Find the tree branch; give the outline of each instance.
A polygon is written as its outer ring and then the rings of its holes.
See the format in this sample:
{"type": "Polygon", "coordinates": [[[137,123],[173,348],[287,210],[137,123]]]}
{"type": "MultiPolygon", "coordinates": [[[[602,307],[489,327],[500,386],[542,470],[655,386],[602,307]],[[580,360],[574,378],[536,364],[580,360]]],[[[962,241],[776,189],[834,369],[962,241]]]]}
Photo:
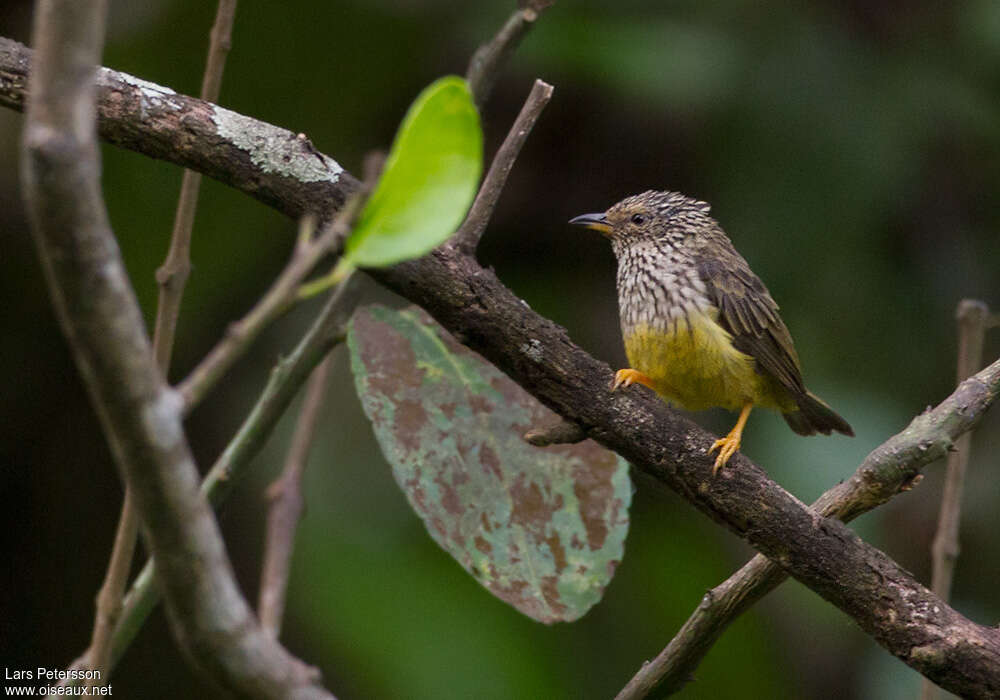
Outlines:
{"type": "MultiPolygon", "coordinates": [[[[1000,392],[1000,360],[961,384],[956,391],[932,410],[916,417],[907,428],[870,453],[852,477],[826,492],[812,505],[812,509],[825,517],[836,517],[846,522],[886,502],[894,496],[907,490],[921,478],[920,469],[950,453],[955,440],[967,436],[1000,392]]],[[[787,579],[788,574],[764,556],[758,555],[728,579],[706,593],[699,605],[670,642],[655,659],[643,665],[617,696],[615,700],[629,700],[645,697],[656,687],[664,696],[675,693],[690,681],[695,670],[721,634],[738,616],[787,579]]]]}
{"type": "MultiPolygon", "coordinates": [[[[190,252],[191,237],[202,174],[185,168],[171,237],[171,242],[166,259],[156,273],[156,280],[160,287],[153,343],[154,356],[165,377],[169,376],[170,362],[183,293],[191,269],[190,252]]],[[[219,0],[215,21],[210,34],[210,46],[201,88],[200,98],[208,102],[217,102],[226,57],[231,45],[231,33],[237,0],[219,0]]]]}
{"type": "MultiPolygon", "coordinates": [[[[201,174],[185,169],[170,246],[166,261],[157,273],[157,279],[161,287],[153,340],[153,353],[156,364],[166,377],[168,373],[176,326],[184,287],[190,271],[190,240],[201,174]]],[[[97,598],[94,627],[89,648],[80,664],[100,672],[87,680],[86,687],[94,687],[107,673],[110,658],[112,634],[121,611],[122,597],[127,584],[138,533],[139,520],[133,496],[126,487],[118,525],[106,574],[97,598]]],[[[236,0],[220,0],[215,24],[211,33],[210,48],[200,98],[212,102],[217,101],[226,52],[229,48],[236,0]]]]}
{"type": "Polygon", "coordinates": [[[476,50],[470,60],[466,75],[476,105],[481,110],[493,89],[496,80],[504,65],[542,12],[548,7],[554,4],[555,0],[520,0],[518,9],[514,11],[494,37],[476,50]]]}
{"type": "Polygon", "coordinates": [[[315,428],[325,395],[332,356],[328,355],[313,372],[308,384],[305,397],[281,475],[267,488],[267,496],[270,502],[266,530],[264,562],[262,568],[258,608],[258,616],[265,631],[278,639],[284,611],[289,569],[294,546],[295,535],[303,507],[302,478],[315,432],[315,428]]]}
{"type": "MultiPolygon", "coordinates": [[[[584,427],[589,434],[671,488],[709,516],[734,531],[800,581],[844,611],[891,653],[944,687],[969,697],[988,697],[1000,694],[1000,631],[970,622],[918,583],[883,553],[863,542],[842,524],[819,516],[770,480],[743,455],[734,456],[731,466],[712,479],[707,449],[715,438],[643,390],[608,393],[612,370],[574,345],[562,328],[532,312],[491,273],[471,258],[445,246],[422,258],[371,275],[428,311],[473,349],[477,350],[553,409],[584,427]]],[[[273,206],[295,216],[318,207],[307,196],[316,183],[306,180],[299,191],[289,177],[283,185],[289,196],[273,206]]],[[[247,182],[247,173],[259,171],[237,158],[228,164],[239,171],[224,174],[225,182],[247,182]]],[[[163,131],[157,133],[149,148],[162,158],[171,156],[163,131]]],[[[187,132],[177,158],[199,147],[187,132]]],[[[0,43],[0,71],[10,67],[0,43]]],[[[138,137],[130,145],[142,152],[144,141],[138,137]]],[[[0,86],[0,100],[12,93],[0,86]]],[[[248,191],[259,192],[254,186],[243,185],[248,191]]]]}
{"type": "MultiPolygon", "coordinates": [[[[354,274],[337,287],[312,325],[289,356],[279,361],[254,406],[233,438],[207,474],[200,487],[201,492],[212,506],[217,507],[226,500],[245,475],[247,466],[263,447],[278,421],[313,370],[332,349],[344,339],[345,327],[359,299],[358,275],[354,274]]],[[[145,565],[126,596],[123,611],[114,635],[111,662],[112,668],[117,663],[159,600],[154,563],[151,559],[145,565]]]]}
{"type": "Polygon", "coordinates": [[[357,190],[318,236],[313,236],[314,219],[309,215],[301,221],[299,237],[291,259],[265,294],[246,315],[229,326],[224,336],[177,387],[184,402],[184,413],[189,413],[207,394],[224,374],[246,351],[267,325],[289,309],[297,300],[299,287],[318,262],[338,245],[349,229],[360,206],[361,190],[357,190]]]}
{"type": "MultiPolygon", "coordinates": [[[[971,450],[971,434],[966,433],[957,440],[953,450],[948,456],[937,531],[932,544],[932,590],[945,601],[949,600],[953,574],[959,553],[959,527],[961,512],[961,502],[966,470],[971,450]]],[[[988,306],[980,301],[965,299],[959,303],[956,313],[958,332],[957,378],[960,383],[981,367],[985,332],[990,316],[988,306]]],[[[940,695],[940,690],[926,679],[922,685],[922,700],[932,700],[940,695]]]]}
{"type": "Polygon", "coordinates": [[[206,501],[197,493],[197,472],[184,436],[178,396],[161,382],[139,309],[110,228],[100,190],[100,165],[96,140],[94,75],[102,46],[106,7],[103,1],[41,0],[36,13],[32,42],[38,47],[38,64],[32,79],[23,139],[25,195],[35,238],[56,311],[126,484],[133,490],[151,551],[160,563],[171,626],[191,662],[227,691],[253,697],[330,697],[315,683],[316,673],[289,654],[260,630],[235,584],[219,531],[206,501]]]}
{"type": "MultiPolygon", "coordinates": [[[[110,143],[194,170],[235,188],[297,220],[307,213],[325,213],[339,210],[360,183],[334,160],[318,152],[305,136],[242,115],[127,74],[101,67],[97,77],[98,131],[101,138],[110,143]]],[[[10,39],[0,38],[0,105],[23,111],[32,50],[10,39]]]]}
{"type": "MultiPolygon", "coordinates": [[[[958,533],[961,509],[961,498],[965,473],[971,446],[971,435],[967,434],[961,437],[948,457],[938,528],[932,547],[932,588],[944,601],[949,598],[954,567],[959,553],[958,533]]],[[[981,367],[986,323],[989,315],[988,307],[982,302],[971,300],[963,300],[958,307],[956,316],[959,328],[957,371],[958,381],[963,381],[981,367]]]]}
{"type": "MultiPolygon", "coordinates": [[[[96,597],[95,616],[90,643],[82,655],[70,665],[75,668],[93,669],[99,673],[85,680],[84,686],[88,688],[95,687],[109,676],[112,636],[122,611],[122,597],[127,585],[138,534],[139,518],[132,492],[126,487],[121,511],[106,574],[96,597]]],[[[59,685],[68,685],[69,678],[60,681],[59,685]]]]}
{"type": "Polygon", "coordinates": [[[554,88],[541,80],[536,80],[527,99],[504,141],[495,156],[464,222],[449,240],[449,244],[470,255],[474,254],[483,233],[490,220],[515,160],[538,118],[550,99],[554,88]]]}

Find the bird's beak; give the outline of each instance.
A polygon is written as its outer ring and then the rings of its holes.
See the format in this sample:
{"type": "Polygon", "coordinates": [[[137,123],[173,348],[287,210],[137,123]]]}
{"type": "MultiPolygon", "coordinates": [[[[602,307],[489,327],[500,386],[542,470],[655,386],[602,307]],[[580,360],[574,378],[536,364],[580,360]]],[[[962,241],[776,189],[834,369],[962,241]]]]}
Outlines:
{"type": "Polygon", "coordinates": [[[583,214],[572,219],[568,222],[569,224],[582,226],[599,231],[605,236],[609,235],[611,231],[611,227],[606,218],[605,213],[599,213],[583,214]]]}

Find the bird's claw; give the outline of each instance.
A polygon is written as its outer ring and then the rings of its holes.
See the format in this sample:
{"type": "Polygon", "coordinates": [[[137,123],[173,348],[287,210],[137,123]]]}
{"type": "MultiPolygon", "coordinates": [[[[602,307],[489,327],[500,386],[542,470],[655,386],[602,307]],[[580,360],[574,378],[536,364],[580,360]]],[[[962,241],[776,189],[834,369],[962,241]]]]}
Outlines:
{"type": "Polygon", "coordinates": [[[610,387],[610,391],[613,392],[622,387],[628,387],[635,383],[638,383],[651,388],[652,382],[647,376],[635,369],[628,368],[618,370],[610,387]]]}
{"type": "Polygon", "coordinates": [[[739,437],[735,437],[731,435],[727,435],[726,437],[716,440],[708,451],[709,455],[719,449],[712,471],[713,476],[726,464],[735,452],[739,449],[741,441],[739,437]]]}

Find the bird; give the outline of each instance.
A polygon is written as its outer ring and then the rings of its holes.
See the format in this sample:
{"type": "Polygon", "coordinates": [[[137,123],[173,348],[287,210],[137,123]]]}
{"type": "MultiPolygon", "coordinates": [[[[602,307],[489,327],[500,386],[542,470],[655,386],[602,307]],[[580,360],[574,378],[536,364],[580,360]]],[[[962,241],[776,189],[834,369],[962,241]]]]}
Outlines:
{"type": "Polygon", "coordinates": [[[710,214],[710,204],[676,192],[651,190],[626,198],[601,213],[582,214],[568,223],[596,230],[608,238],[617,260],[617,287],[622,335],[630,367],[616,371],[611,391],[637,384],[647,386],[668,402],[693,411],[716,407],[740,412],[734,428],[710,447],[707,454],[718,452],[711,471],[714,476],[740,447],[748,416],[755,405],[778,410],[795,433],[802,435],[837,432],[853,437],[852,426],[804,386],[799,359],[789,332],[769,291],[735,248],[718,222],[710,214]]]}

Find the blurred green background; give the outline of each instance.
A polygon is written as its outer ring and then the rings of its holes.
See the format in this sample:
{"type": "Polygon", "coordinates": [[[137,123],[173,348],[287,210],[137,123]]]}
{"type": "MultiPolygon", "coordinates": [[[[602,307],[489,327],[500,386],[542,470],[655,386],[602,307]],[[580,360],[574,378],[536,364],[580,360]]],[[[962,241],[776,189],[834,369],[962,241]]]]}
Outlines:
{"type": "MultiPolygon", "coordinates": [[[[565,226],[567,220],[648,188],[675,189],[708,201],[736,245],[771,289],[796,340],[808,384],[852,423],[858,437],[798,438],[774,414],[753,415],[743,449],[785,487],[807,502],[854,470],[865,454],[954,387],[956,303],[969,296],[1000,306],[1000,2],[988,0],[954,2],[881,0],[561,2],[546,12],[504,73],[484,115],[488,158],[505,134],[536,76],[556,85],[555,95],[516,165],[483,244],[482,257],[532,307],[567,327],[574,341],[615,367],[625,366],[615,307],[612,255],[602,237],[565,226]]],[[[626,555],[602,602],[577,624],[539,626],[494,599],[431,542],[397,488],[361,413],[341,350],[308,476],[306,513],[294,564],[284,639],[294,652],[322,669],[327,685],[341,698],[605,698],[667,642],[700,599],[752,554],[748,547],[669,492],[638,483],[626,555]]],[[[20,114],[0,110],[0,320],[2,509],[7,540],[0,590],[0,657],[7,668],[67,665],[85,646],[118,512],[122,488],[51,310],[18,193],[20,114]]],[[[405,108],[422,87],[444,73],[463,73],[470,53],[500,26],[512,4],[425,0],[358,0],[323,3],[240,3],[220,103],[309,136],[317,147],[357,174],[365,151],[388,145],[405,108]]],[[[735,624],[711,652],[683,698],[914,698],[920,678],[859,631],[850,620],[796,582],[788,582],[735,624]]],[[[194,268],[184,305],[171,380],[179,380],[265,288],[291,250],[295,225],[243,195],[206,180],[195,226],[194,268]]],[[[215,3],[112,1],[104,64],[194,95],[198,90],[215,3]]],[[[105,146],[104,185],[110,216],[148,320],[155,314],[154,272],[166,250],[181,173],[173,166],[105,146]]],[[[1000,620],[997,460],[1000,418],[994,410],[974,437],[953,599],[956,608],[985,625],[1000,620]]],[[[251,405],[276,357],[290,349],[317,306],[307,304],[270,330],[186,425],[200,466],[211,464],[251,405]]],[[[856,522],[856,530],[926,582],[943,470],[935,464],[920,487],[856,522]]],[[[130,649],[112,680],[115,696],[154,698],[210,695],[210,690],[186,668],[158,611],[130,649]]],[[[249,599],[256,600],[267,484],[280,466],[291,428],[287,419],[222,517],[236,572],[249,599]]],[[[0,6],[0,35],[28,42],[32,5],[15,1],[0,6]]],[[[707,411],[696,418],[711,430],[728,430],[732,415],[707,411]]],[[[986,344],[987,361],[1000,354],[1000,330],[986,344]]],[[[371,283],[370,298],[388,298],[371,283]]]]}

